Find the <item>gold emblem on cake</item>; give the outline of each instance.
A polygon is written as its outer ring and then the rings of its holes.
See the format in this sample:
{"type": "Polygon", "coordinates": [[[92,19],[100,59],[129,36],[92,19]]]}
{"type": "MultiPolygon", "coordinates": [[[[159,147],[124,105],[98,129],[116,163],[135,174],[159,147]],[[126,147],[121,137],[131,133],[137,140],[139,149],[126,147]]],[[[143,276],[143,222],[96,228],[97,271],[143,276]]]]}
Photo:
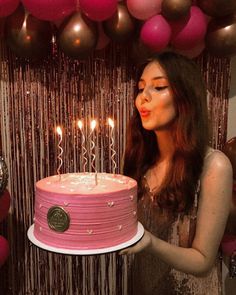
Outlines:
{"type": "Polygon", "coordinates": [[[68,213],[61,207],[57,206],[53,206],[48,210],[47,219],[49,227],[53,230],[59,232],[63,232],[67,230],[69,228],[70,220],[68,213]]]}

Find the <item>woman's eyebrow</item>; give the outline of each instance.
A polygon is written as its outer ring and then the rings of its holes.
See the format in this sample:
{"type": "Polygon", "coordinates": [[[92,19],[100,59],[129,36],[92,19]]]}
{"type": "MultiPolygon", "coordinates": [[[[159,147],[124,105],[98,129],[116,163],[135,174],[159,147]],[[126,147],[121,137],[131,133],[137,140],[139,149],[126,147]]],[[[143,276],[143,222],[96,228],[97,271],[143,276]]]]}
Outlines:
{"type": "MultiPolygon", "coordinates": [[[[158,76],[151,79],[153,81],[154,80],[158,80],[163,79],[167,80],[167,77],[163,76],[158,76]]],[[[140,82],[145,82],[145,80],[141,78],[139,81],[140,82]]]]}
{"type": "Polygon", "coordinates": [[[156,80],[163,79],[167,80],[167,77],[163,76],[159,76],[152,78],[152,80],[156,80]]]}

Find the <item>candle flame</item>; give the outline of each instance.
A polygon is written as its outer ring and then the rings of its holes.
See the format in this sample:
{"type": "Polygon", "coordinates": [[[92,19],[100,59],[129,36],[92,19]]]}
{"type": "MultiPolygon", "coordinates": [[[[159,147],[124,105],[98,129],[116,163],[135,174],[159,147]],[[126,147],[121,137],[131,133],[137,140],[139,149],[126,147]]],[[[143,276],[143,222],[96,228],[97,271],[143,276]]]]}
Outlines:
{"type": "Polygon", "coordinates": [[[83,124],[81,120],[78,120],[78,126],[80,130],[83,128],[83,124]]]}
{"type": "Polygon", "coordinates": [[[96,120],[92,120],[90,126],[91,130],[93,131],[95,129],[96,125],[96,120]]]}
{"type": "Polygon", "coordinates": [[[110,128],[114,128],[114,121],[110,118],[108,118],[108,124],[112,127],[110,128]]]}
{"type": "Polygon", "coordinates": [[[57,126],[56,130],[58,134],[58,135],[62,136],[62,130],[60,126],[57,126]]]}

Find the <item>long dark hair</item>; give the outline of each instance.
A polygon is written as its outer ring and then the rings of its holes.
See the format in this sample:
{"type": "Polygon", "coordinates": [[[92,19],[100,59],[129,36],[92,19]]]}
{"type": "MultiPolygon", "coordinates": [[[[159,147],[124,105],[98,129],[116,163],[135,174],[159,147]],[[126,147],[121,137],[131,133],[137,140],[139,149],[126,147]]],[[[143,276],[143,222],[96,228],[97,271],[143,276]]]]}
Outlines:
{"type": "MultiPolygon", "coordinates": [[[[208,128],[207,99],[207,91],[200,71],[196,63],[181,55],[170,52],[165,52],[152,58],[152,61],[158,62],[165,72],[167,76],[174,95],[174,100],[177,116],[174,123],[172,135],[175,149],[172,160],[172,165],[161,186],[161,189],[156,197],[156,199],[160,207],[170,209],[174,211],[187,211],[193,203],[195,191],[202,171],[206,149],[209,141],[208,128]]],[[[127,133],[127,141],[124,159],[123,173],[136,179],[139,185],[139,197],[144,193],[142,178],[149,168],[155,164],[159,157],[159,150],[155,133],[144,129],[137,109],[135,107],[133,115],[130,121],[127,133]]]]}

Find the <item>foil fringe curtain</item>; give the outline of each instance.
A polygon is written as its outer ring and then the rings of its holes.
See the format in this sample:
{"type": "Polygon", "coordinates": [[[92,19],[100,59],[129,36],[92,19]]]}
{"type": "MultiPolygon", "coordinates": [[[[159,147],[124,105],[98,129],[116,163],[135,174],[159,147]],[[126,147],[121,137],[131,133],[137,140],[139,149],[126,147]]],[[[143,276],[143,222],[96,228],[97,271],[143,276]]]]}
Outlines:
{"type": "MultiPolygon", "coordinates": [[[[83,120],[86,140],[90,132],[90,120],[95,118],[99,124],[93,136],[96,146],[96,166],[98,171],[108,172],[112,171],[109,146],[110,132],[106,118],[111,117],[115,122],[115,142],[117,173],[120,172],[125,143],[126,129],[127,123],[132,112],[133,102],[133,96],[137,70],[129,61],[128,49],[113,45],[102,51],[96,53],[87,60],[81,62],[68,60],[55,47],[51,58],[39,64],[22,63],[6,49],[5,44],[1,41],[0,54],[0,113],[1,153],[7,164],[9,171],[9,179],[8,188],[11,194],[11,210],[7,221],[0,226],[1,232],[8,238],[11,248],[11,253],[7,263],[0,270],[0,284],[3,294],[24,295],[28,294],[55,295],[125,295],[129,294],[129,258],[120,256],[114,253],[94,256],[73,256],[51,253],[38,248],[30,243],[27,237],[27,230],[33,222],[35,182],[44,177],[55,174],[58,165],[57,158],[58,153],[57,146],[58,140],[55,130],[56,125],[60,125],[63,129],[63,165],[60,173],[83,171],[83,165],[81,149],[82,136],[76,124],[77,119],[83,120]]],[[[212,146],[221,149],[226,139],[226,132],[229,85],[230,63],[228,59],[217,59],[204,55],[197,60],[201,67],[209,89],[209,113],[213,123],[212,146]]],[[[88,171],[91,171],[91,158],[88,153],[88,171]]],[[[89,153],[89,143],[87,139],[86,146],[89,153]]]]}

